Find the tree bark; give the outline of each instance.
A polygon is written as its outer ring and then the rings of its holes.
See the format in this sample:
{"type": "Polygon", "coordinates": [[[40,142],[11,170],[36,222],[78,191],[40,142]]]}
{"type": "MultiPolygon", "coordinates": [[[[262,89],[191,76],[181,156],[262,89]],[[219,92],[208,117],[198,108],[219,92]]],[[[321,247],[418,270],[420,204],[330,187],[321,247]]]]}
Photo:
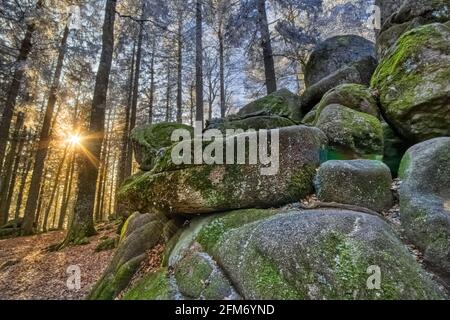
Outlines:
{"type": "Polygon", "coordinates": [[[266,0],[258,0],[257,6],[258,14],[258,27],[260,32],[261,38],[261,46],[263,51],[263,55],[265,75],[267,92],[269,94],[277,91],[276,77],[274,63],[273,52],[271,42],[270,33],[269,29],[266,8],[266,0]]]}
{"type": "Polygon", "coordinates": [[[12,183],[12,178],[14,161],[17,155],[17,147],[19,143],[19,137],[24,121],[24,114],[19,112],[16,122],[12,138],[10,149],[5,161],[5,171],[3,175],[1,192],[0,199],[0,226],[5,224],[8,219],[8,214],[9,208],[7,205],[11,181],[12,183]]]}
{"type": "Polygon", "coordinates": [[[120,157],[119,174],[118,172],[120,184],[122,184],[126,177],[128,177],[131,173],[131,168],[127,164],[128,153],[128,149],[132,147],[129,140],[130,130],[130,123],[131,107],[133,95],[134,69],[135,70],[136,45],[134,44],[132,53],[131,62],[130,67],[131,65],[129,80],[129,85],[128,89],[129,91],[128,98],[128,102],[126,106],[125,113],[125,123],[122,136],[122,152],[120,157]]]}
{"type": "Polygon", "coordinates": [[[28,193],[27,203],[25,209],[24,220],[22,226],[22,235],[29,235],[33,233],[33,223],[35,219],[37,200],[42,179],[42,175],[44,168],[45,160],[47,156],[49,146],[51,138],[51,129],[52,119],[57,98],[57,92],[60,84],[60,80],[66,51],[67,41],[69,33],[69,26],[67,24],[64,30],[63,36],[60,43],[59,52],[52,85],[50,91],[44,118],[44,120],[40,135],[39,144],[36,155],[33,170],[32,177],[28,193]]]}
{"type": "Polygon", "coordinates": [[[61,172],[65,162],[67,155],[68,150],[68,146],[67,145],[64,149],[63,157],[59,163],[56,173],[54,182],[52,187],[49,201],[45,212],[43,226],[42,228],[43,232],[47,232],[47,226],[48,218],[52,208],[56,193],[59,186],[61,172]]]}
{"type": "Polygon", "coordinates": [[[22,134],[20,134],[19,140],[19,144],[17,148],[14,164],[12,171],[11,179],[10,180],[8,193],[5,205],[3,205],[3,201],[0,207],[0,209],[9,217],[9,213],[13,196],[15,189],[17,175],[19,170],[19,166],[22,160],[22,154],[26,138],[26,127],[24,127],[22,134]]]}
{"type": "MultiPolygon", "coordinates": [[[[70,155],[69,161],[66,167],[66,172],[65,177],[62,197],[61,208],[59,213],[58,224],[57,228],[60,230],[63,228],[64,222],[66,216],[66,212],[68,207],[68,200],[66,199],[70,198],[71,191],[71,187],[73,175],[74,166],[75,158],[75,153],[73,148],[72,147],[71,157],[70,155]]],[[[56,216],[56,211],[55,214],[56,216]]]]}
{"type": "Polygon", "coordinates": [[[105,111],[108,86],[113,54],[114,42],[114,32],[115,12],[117,0],[107,0],[106,4],[102,40],[102,51],[94,90],[90,121],[88,133],[88,138],[84,140],[86,152],[79,155],[80,167],[78,179],[78,195],[74,210],[73,217],[65,240],[62,245],[75,244],[81,242],[87,237],[94,235],[96,232],[94,226],[93,215],[95,199],[95,192],[98,175],[98,160],[100,156],[104,133],[105,111]]]}
{"type": "Polygon", "coordinates": [[[196,121],[201,122],[201,127],[203,128],[204,119],[203,100],[204,102],[203,95],[203,34],[202,25],[203,21],[202,12],[202,0],[196,0],[196,67],[195,65],[196,73],[196,121]]]}
{"type": "Polygon", "coordinates": [[[220,106],[221,118],[224,118],[226,114],[226,107],[225,86],[225,75],[224,68],[225,70],[224,53],[224,39],[222,27],[222,22],[219,26],[218,38],[219,42],[219,64],[220,98],[220,106]]]}
{"type": "Polygon", "coordinates": [[[182,66],[183,62],[182,49],[182,30],[183,24],[182,17],[182,13],[180,13],[178,19],[177,45],[177,60],[178,58],[177,67],[177,111],[176,120],[178,123],[182,123],[182,66]]]}
{"type": "MultiPolygon", "coordinates": [[[[9,134],[11,123],[15,108],[17,96],[18,96],[21,81],[25,71],[25,65],[32,48],[32,38],[36,28],[35,22],[27,24],[24,38],[22,41],[17,60],[15,69],[8,92],[0,124],[0,173],[3,165],[9,134]]],[[[36,10],[39,10],[43,4],[43,0],[39,0],[36,4],[36,10]]]]}
{"type": "MultiPolygon", "coordinates": [[[[125,172],[125,177],[129,177],[132,173],[133,151],[130,139],[130,135],[136,124],[137,108],[139,93],[139,89],[140,71],[141,67],[142,51],[143,33],[144,25],[142,21],[139,26],[138,42],[137,45],[136,57],[133,86],[133,95],[130,113],[130,119],[128,137],[127,150],[127,154],[125,172]]],[[[142,13],[141,19],[146,18],[142,13]]]]}
{"type": "Polygon", "coordinates": [[[34,140],[30,138],[31,140],[28,144],[27,152],[26,153],[27,157],[26,158],[26,162],[21,173],[21,178],[18,196],[17,196],[15,212],[15,219],[18,219],[20,215],[20,211],[22,204],[24,192],[26,185],[27,178],[31,169],[31,166],[33,162],[33,157],[32,159],[34,140]]]}
{"type": "Polygon", "coordinates": [[[171,89],[172,91],[171,84],[171,67],[170,60],[168,60],[167,69],[167,75],[166,94],[166,108],[165,113],[166,111],[165,118],[165,122],[169,122],[171,120],[171,116],[170,99],[171,89]]]}
{"type": "Polygon", "coordinates": [[[154,75],[155,69],[154,67],[155,63],[155,51],[156,43],[155,39],[153,39],[152,44],[152,51],[150,67],[150,87],[149,108],[148,120],[149,124],[153,124],[153,115],[154,103],[155,83],[155,79],[154,75]]]}

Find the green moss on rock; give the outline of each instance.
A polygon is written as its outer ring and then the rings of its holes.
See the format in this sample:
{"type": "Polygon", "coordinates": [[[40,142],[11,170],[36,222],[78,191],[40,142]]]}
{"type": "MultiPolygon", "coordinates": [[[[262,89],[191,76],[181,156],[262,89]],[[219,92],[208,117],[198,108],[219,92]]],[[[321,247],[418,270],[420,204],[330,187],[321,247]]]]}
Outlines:
{"type": "Polygon", "coordinates": [[[161,269],[145,276],[132,288],[125,293],[122,300],[168,300],[171,296],[171,292],[168,273],[167,274],[167,269],[161,269]]]}
{"type": "Polygon", "coordinates": [[[450,76],[450,69],[448,58],[450,47],[450,28],[443,24],[436,23],[418,27],[404,34],[397,42],[388,56],[381,61],[372,79],[371,86],[380,92],[380,101],[386,117],[398,130],[402,136],[414,142],[426,140],[434,137],[450,135],[450,111],[448,83],[450,76]]]}

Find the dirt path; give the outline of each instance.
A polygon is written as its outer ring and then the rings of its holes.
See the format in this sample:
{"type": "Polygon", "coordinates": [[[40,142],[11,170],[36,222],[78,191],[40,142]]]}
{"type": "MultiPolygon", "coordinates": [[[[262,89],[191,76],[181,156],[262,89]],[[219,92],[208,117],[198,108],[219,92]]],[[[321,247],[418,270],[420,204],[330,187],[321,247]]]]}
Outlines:
{"type": "Polygon", "coordinates": [[[101,275],[111,258],[113,250],[98,252],[94,251],[99,242],[99,238],[103,236],[114,236],[115,229],[112,225],[90,239],[90,244],[82,246],[69,247],[57,252],[48,252],[45,248],[62,241],[64,237],[64,232],[57,231],[35,236],[0,240],[0,300],[13,299],[83,299],[101,275]],[[66,284],[69,275],[66,271],[68,267],[76,264],[81,270],[81,290],[69,290],[66,284]]]}

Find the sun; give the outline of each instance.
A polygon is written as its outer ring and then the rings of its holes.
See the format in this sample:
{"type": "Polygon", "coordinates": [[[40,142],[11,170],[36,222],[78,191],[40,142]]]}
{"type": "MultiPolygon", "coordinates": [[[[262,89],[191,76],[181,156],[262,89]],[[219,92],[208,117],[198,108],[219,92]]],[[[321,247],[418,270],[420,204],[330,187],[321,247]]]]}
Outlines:
{"type": "Polygon", "coordinates": [[[79,145],[81,141],[81,137],[79,135],[75,134],[72,134],[67,137],[67,142],[73,145],[79,145]]]}

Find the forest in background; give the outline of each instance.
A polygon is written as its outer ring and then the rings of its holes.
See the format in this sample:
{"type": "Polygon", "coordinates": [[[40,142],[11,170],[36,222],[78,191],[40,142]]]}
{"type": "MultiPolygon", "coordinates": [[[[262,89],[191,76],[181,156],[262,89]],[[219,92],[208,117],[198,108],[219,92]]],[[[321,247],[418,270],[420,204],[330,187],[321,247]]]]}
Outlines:
{"type": "Polygon", "coordinates": [[[191,124],[196,120],[204,121],[234,113],[248,101],[284,87],[300,94],[304,89],[302,69],[317,42],[334,35],[357,34],[373,40],[374,34],[367,22],[370,15],[368,1],[358,0],[339,1],[323,0],[198,0],[194,1],[132,0],[63,1],[47,0],[0,0],[0,108],[2,115],[0,126],[0,225],[16,224],[22,236],[57,229],[69,229],[62,245],[79,243],[94,232],[94,223],[118,217],[115,194],[124,180],[136,170],[129,137],[132,129],[138,125],[162,122],[175,122],[191,124]]]}

